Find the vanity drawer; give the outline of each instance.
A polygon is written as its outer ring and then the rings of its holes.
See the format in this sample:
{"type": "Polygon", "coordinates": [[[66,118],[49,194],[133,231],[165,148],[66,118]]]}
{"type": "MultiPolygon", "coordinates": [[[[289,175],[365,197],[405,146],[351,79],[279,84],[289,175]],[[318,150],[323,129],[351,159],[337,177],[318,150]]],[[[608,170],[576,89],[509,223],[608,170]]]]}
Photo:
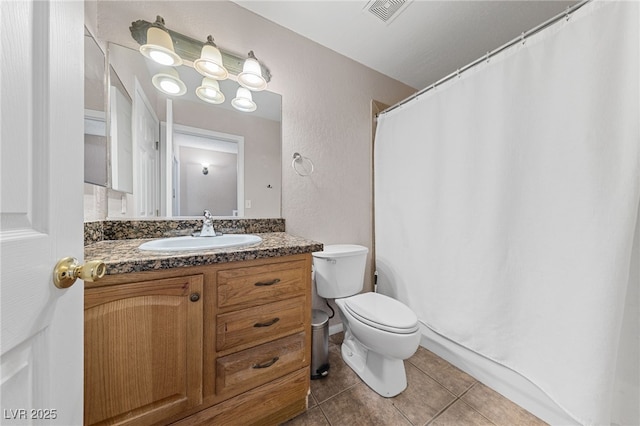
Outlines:
{"type": "Polygon", "coordinates": [[[221,270],[217,272],[217,305],[220,310],[227,311],[231,308],[235,309],[255,306],[297,296],[304,296],[309,278],[305,276],[307,271],[304,260],[297,261],[277,263],[221,270]]]}
{"type": "Polygon", "coordinates": [[[237,394],[271,381],[286,374],[302,368],[307,365],[305,353],[305,334],[301,332],[281,339],[216,359],[216,394],[221,396],[237,394]]]}
{"type": "Polygon", "coordinates": [[[218,315],[217,320],[216,350],[220,351],[240,345],[249,345],[254,346],[295,332],[304,330],[305,318],[305,300],[303,296],[282,301],[218,315]]]}

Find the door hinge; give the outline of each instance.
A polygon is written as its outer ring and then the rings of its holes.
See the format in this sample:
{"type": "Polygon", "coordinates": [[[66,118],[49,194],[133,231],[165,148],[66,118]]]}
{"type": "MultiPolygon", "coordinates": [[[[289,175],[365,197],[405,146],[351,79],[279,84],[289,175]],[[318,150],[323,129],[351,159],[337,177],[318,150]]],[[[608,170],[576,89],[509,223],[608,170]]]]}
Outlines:
{"type": "Polygon", "coordinates": [[[159,150],[159,141],[155,141],[155,149],[158,150],[159,150]]]}

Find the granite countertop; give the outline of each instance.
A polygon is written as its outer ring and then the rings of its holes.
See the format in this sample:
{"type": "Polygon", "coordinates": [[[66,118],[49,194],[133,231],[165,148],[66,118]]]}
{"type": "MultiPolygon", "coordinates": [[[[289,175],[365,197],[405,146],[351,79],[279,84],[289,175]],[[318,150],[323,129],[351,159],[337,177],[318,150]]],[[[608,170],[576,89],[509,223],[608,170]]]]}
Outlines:
{"type": "Polygon", "coordinates": [[[268,233],[255,233],[264,240],[259,244],[250,246],[192,251],[162,252],[138,250],[138,246],[144,242],[154,240],[149,238],[143,239],[110,240],[98,242],[85,246],[84,255],[85,261],[96,260],[103,260],[106,265],[106,274],[110,275],[203,265],[283,256],[321,251],[324,246],[320,243],[305,239],[282,232],[272,232],[268,233]]]}

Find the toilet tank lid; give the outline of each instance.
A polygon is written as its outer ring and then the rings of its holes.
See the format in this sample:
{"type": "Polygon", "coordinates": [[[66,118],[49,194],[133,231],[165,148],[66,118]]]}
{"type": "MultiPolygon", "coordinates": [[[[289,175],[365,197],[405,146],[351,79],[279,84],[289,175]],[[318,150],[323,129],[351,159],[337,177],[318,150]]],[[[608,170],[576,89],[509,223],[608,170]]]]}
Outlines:
{"type": "Polygon", "coordinates": [[[322,251],[312,253],[312,256],[318,258],[333,258],[344,257],[361,254],[365,254],[368,252],[368,248],[364,246],[352,244],[338,244],[334,245],[325,245],[322,251]]]}

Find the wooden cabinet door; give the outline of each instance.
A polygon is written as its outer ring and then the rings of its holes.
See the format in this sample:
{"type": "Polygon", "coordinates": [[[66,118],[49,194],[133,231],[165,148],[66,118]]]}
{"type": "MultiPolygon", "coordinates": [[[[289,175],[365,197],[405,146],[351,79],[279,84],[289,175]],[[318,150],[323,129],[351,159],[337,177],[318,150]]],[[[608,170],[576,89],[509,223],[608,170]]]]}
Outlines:
{"type": "Polygon", "coordinates": [[[202,403],[203,305],[202,295],[203,283],[202,275],[189,276],[94,288],[85,290],[85,397],[84,410],[85,424],[106,423],[145,425],[154,423],[202,403]]]}

